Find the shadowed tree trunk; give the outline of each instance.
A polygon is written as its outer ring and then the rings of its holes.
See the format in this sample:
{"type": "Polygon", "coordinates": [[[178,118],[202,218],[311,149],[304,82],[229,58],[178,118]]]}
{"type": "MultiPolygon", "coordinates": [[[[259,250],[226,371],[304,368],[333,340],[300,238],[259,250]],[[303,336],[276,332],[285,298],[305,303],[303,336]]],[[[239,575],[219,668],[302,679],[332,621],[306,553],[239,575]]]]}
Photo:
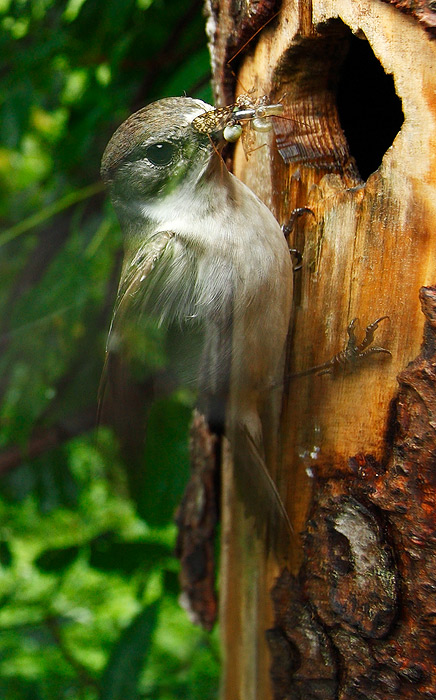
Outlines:
{"type": "Polygon", "coordinates": [[[392,356],[374,353],[341,372],[291,377],[286,382],[282,426],[282,456],[274,476],[294,529],[286,561],[277,562],[253,536],[233,486],[230,461],[224,458],[221,592],[221,619],[225,658],[222,700],[257,700],[299,698],[381,699],[436,697],[435,642],[436,598],[435,549],[436,397],[435,388],[436,339],[436,220],[436,8],[431,1],[386,3],[376,0],[291,0],[280,5],[268,0],[237,5],[229,0],[211,0],[209,24],[217,101],[220,105],[232,103],[238,93],[250,91],[285,104],[285,118],[276,118],[268,146],[254,148],[247,158],[240,142],[234,151],[233,170],[271,209],[282,224],[296,206],[312,209],[297,220],[289,243],[303,252],[303,269],[295,276],[294,313],[288,360],[289,376],[324,362],[344,347],[348,323],[357,316],[357,343],[363,340],[366,326],[384,315],[372,344],[390,349],[392,356]]]}

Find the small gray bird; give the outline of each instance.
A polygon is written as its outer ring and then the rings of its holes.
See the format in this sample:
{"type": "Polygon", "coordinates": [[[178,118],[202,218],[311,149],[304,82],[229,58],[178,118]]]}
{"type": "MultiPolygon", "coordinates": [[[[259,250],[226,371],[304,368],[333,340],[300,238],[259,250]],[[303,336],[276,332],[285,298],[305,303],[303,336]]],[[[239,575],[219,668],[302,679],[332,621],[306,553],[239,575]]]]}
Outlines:
{"type": "Polygon", "coordinates": [[[217,149],[222,134],[201,133],[192,126],[193,119],[214,108],[202,101],[184,97],[160,99],[129,117],[113,135],[103,156],[101,172],[110,193],[125,238],[125,257],[108,345],[109,358],[123,352],[123,330],[127,319],[136,318],[139,327],[142,320],[154,318],[159,326],[178,331],[173,337],[180,338],[179,370],[184,381],[197,383],[199,408],[206,416],[213,429],[223,430],[230,441],[233,456],[236,480],[249,512],[255,514],[257,521],[287,516],[267,468],[276,460],[285,348],[291,313],[293,271],[289,252],[282,230],[273,215],[251,190],[226,169],[217,149]]]}

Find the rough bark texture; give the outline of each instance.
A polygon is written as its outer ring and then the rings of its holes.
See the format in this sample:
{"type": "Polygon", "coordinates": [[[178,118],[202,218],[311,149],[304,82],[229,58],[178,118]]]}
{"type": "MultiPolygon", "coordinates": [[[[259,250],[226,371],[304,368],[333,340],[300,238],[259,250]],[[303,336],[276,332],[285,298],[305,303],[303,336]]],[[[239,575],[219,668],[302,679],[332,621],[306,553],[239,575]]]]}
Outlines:
{"type": "Polygon", "coordinates": [[[217,453],[218,439],[210,430],[203,415],[195,411],[190,433],[190,448],[191,476],[175,518],[178,529],[178,535],[176,547],[176,556],[180,559],[181,567],[180,581],[182,592],[181,601],[193,622],[210,631],[216,621],[217,611],[217,603],[215,587],[215,543],[218,503],[217,453]]]}
{"type": "Polygon", "coordinates": [[[253,39],[256,35],[274,16],[277,11],[278,0],[250,0],[246,3],[239,0],[207,0],[207,6],[209,18],[207,29],[209,38],[214,79],[215,98],[220,107],[233,103],[236,79],[236,73],[239,61],[238,57],[248,41],[253,49],[253,39]]]}
{"type": "Polygon", "coordinates": [[[267,633],[273,659],[271,671],[275,698],[327,698],[390,700],[397,698],[434,698],[436,694],[436,487],[435,468],[436,444],[436,287],[426,287],[419,292],[426,322],[421,353],[398,377],[400,388],[391,408],[387,459],[383,465],[370,454],[360,454],[350,458],[348,468],[339,473],[323,468],[317,471],[313,505],[305,534],[304,563],[297,580],[285,568],[272,590],[276,625],[267,633]]]}
{"type": "Polygon", "coordinates": [[[242,16],[228,0],[212,4],[210,35],[215,42],[214,61],[216,92],[223,105],[233,101],[228,60],[247,40],[248,25],[256,36],[238,55],[236,94],[252,90],[284,104],[286,119],[275,119],[275,134],[263,148],[260,140],[247,158],[239,142],[233,157],[234,172],[250,186],[284,224],[294,207],[307,206],[314,212],[298,219],[290,243],[303,252],[303,268],[296,280],[293,325],[289,348],[290,375],[322,363],[342,349],[350,319],[359,316],[358,341],[364,336],[364,327],[382,315],[390,316],[379,328],[374,343],[391,349],[392,357],[373,354],[354,371],[330,376],[301,376],[288,379],[284,398],[282,459],[275,477],[295,531],[286,562],[276,562],[254,538],[234,491],[229,460],[223,462],[223,534],[221,619],[226,660],[222,688],[223,700],[257,700],[297,698],[352,699],[430,698],[436,696],[435,639],[436,589],[434,571],[435,524],[434,323],[434,289],[422,291],[423,315],[419,305],[419,288],[436,282],[436,42],[432,41],[435,13],[432,2],[380,2],[376,0],[289,0],[280,6],[245,2],[242,16]],[[379,105],[381,113],[366,117],[366,109],[379,105]],[[424,316],[427,321],[421,354],[424,316]]]}

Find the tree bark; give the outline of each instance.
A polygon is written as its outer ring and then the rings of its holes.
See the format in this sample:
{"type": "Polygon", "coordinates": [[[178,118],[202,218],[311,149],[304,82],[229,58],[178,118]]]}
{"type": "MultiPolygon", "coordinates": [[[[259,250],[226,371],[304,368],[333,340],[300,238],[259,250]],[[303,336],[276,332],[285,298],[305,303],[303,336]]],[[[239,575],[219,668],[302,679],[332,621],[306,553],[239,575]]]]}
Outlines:
{"type": "Polygon", "coordinates": [[[282,458],[274,476],[294,529],[287,561],[277,562],[254,537],[234,490],[230,460],[224,460],[221,592],[221,618],[225,660],[222,700],[281,698],[381,698],[434,698],[436,694],[435,635],[436,603],[435,545],[435,439],[434,406],[435,290],[426,288],[436,281],[436,43],[432,41],[436,15],[431,3],[399,4],[365,0],[288,0],[278,9],[273,2],[245,3],[238,16],[230,13],[231,0],[211,4],[209,21],[217,101],[230,104],[237,94],[253,90],[285,105],[285,119],[274,119],[275,137],[246,156],[239,142],[233,157],[233,170],[271,209],[282,224],[295,207],[308,207],[314,212],[298,219],[290,244],[303,251],[303,269],[297,275],[282,426],[282,458]],[[357,337],[362,340],[366,326],[384,315],[373,344],[389,349],[393,356],[372,353],[351,370],[322,375],[292,376],[327,360],[343,348],[350,319],[359,318],[357,337]],[[357,94],[361,111],[375,102],[384,106],[373,127],[352,110],[357,94]],[[391,102],[385,100],[389,85],[377,69],[393,77],[391,102]],[[356,71],[361,66],[375,80],[366,85],[356,71]],[[377,141],[379,132],[385,132],[387,143],[377,141]],[[254,39],[231,61],[250,36],[254,39]],[[352,133],[357,119],[361,133],[352,133]]]}

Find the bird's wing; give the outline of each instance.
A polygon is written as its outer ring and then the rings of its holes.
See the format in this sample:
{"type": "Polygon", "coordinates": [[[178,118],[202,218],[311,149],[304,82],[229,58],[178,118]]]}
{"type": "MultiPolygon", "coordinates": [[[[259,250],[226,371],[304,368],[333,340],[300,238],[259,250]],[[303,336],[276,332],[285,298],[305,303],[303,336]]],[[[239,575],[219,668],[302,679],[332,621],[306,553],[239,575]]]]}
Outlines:
{"type": "MultiPolygon", "coordinates": [[[[202,403],[207,418],[215,427],[218,420],[211,420],[212,414],[222,420],[223,410],[223,353],[219,351],[226,345],[224,338],[230,339],[225,320],[228,310],[221,304],[219,312],[205,319],[209,306],[200,299],[203,287],[198,283],[198,255],[184,238],[166,230],[147,235],[142,244],[135,246],[131,254],[127,249],[108,340],[106,357],[99,394],[100,420],[112,424],[118,433],[129,435],[134,427],[135,438],[142,444],[145,432],[145,414],[156,394],[169,394],[180,384],[196,387],[205,399],[202,403]],[[147,366],[146,348],[155,343],[159,371],[147,366]]],[[[131,447],[135,439],[129,437],[131,447]]]]}
{"type": "Polygon", "coordinates": [[[137,298],[141,290],[146,290],[149,285],[151,276],[154,270],[159,270],[160,263],[174,235],[171,231],[159,231],[147,239],[131,256],[127,256],[123,266],[111,327],[108,339],[108,346],[110,346],[111,335],[114,327],[126,311],[137,305],[137,298]]]}
{"type": "MultiPolygon", "coordinates": [[[[155,394],[156,375],[159,374],[160,387],[172,388],[172,378],[166,375],[164,369],[158,371],[157,366],[149,368],[142,368],[140,373],[135,372],[134,365],[142,351],[140,335],[137,331],[141,314],[138,304],[141,296],[141,287],[145,286],[153,271],[158,265],[173,236],[171,232],[164,231],[157,234],[149,241],[138,249],[133,257],[127,258],[124,263],[112,320],[108,336],[105,360],[99,390],[98,405],[98,422],[111,425],[115,429],[126,456],[132,463],[138,460],[143,448],[146,418],[155,394]]],[[[156,324],[148,330],[156,334],[156,324]]],[[[159,337],[155,342],[159,346],[159,337]]],[[[143,319],[144,326],[147,322],[143,319]]]]}

